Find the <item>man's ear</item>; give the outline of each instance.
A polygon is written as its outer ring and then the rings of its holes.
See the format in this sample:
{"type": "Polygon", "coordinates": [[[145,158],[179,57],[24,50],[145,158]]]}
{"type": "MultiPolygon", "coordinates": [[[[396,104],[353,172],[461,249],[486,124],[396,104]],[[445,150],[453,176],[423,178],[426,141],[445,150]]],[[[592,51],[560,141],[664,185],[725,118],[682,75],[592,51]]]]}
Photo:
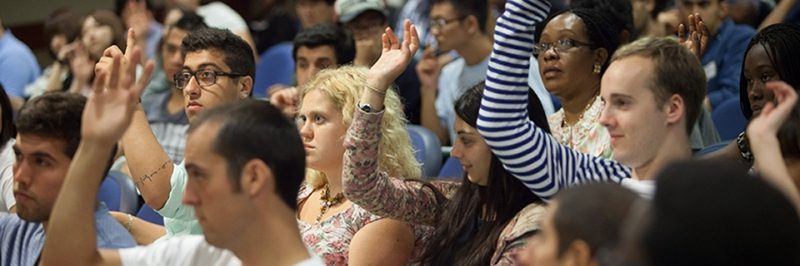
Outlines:
{"type": "Polygon", "coordinates": [[[667,100],[664,105],[664,110],[667,116],[667,121],[666,119],[667,124],[674,124],[679,122],[682,117],[686,116],[685,102],[682,97],[677,94],[672,94],[667,100]]]}
{"type": "Polygon", "coordinates": [[[470,16],[465,17],[463,21],[467,27],[467,32],[470,34],[475,34],[481,31],[484,25],[480,25],[480,24],[476,16],[472,15],[468,15],[470,16]]]}
{"type": "Polygon", "coordinates": [[[592,256],[592,252],[590,247],[588,243],[580,239],[576,239],[570,243],[570,244],[564,252],[562,256],[562,261],[569,265],[588,266],[597,264],[592,256]]]}
{"type": "Polygon", "coordinates": [[[244,76],[239,78],[239,97],[240,99],[244,99],[250,97],[252,89],[253,89],[253,78],[250,76],[244,76]]]}
{"type": "Polygon", "coordinates": [[[274,177],[269,167],[262,161],[258,159],[252,159],[246,163],[243,168],[240,175],[240,185],[242,192],[247,194],[250,197],[257,195],[263,191],[274,191],[274,177]]]}

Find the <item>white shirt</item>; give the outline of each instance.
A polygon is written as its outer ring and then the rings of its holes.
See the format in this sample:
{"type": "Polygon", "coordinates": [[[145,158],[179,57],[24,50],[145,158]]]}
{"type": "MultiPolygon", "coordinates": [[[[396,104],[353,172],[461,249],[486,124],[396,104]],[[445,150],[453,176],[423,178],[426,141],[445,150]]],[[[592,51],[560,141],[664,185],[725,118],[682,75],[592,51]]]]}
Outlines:
{"type": "Polygon", "coordinates": [[[13,146],[15,142],[15,138],[13,138],[3,145],[0,151],[0,212],[7,212],[10,208],[16,204],[15,198],[13,192],[13,165],[15,161],[15,154],[13,151],[13,146]]]}
{"type": "MultiPolygon", "coordinates": [[[[174,266],[178,265],[195,266],[220,266],[224,265],[233,266],[237,266],[241,265],[241,261],[230,251],[212,246],[205,241],[204,236],[198,235],[187,235],[183,236],[178,236],[146,246],[142,246],[126,249],[118,249],[122,265],[170,265],[174,266]]],[[[323,266],[324,264],[320,259],[313,257],[294,265],[297,266],[323,266]]]]}
{"type": "Polygon", "coordinates": [[[228,29],[234,33],[248,31],[249,29],[243,18],[234,10],[222,2],[214,2],[198,7],[197,14],[204,18],[204,20],[208,26],[216,28],[228,29]]]}

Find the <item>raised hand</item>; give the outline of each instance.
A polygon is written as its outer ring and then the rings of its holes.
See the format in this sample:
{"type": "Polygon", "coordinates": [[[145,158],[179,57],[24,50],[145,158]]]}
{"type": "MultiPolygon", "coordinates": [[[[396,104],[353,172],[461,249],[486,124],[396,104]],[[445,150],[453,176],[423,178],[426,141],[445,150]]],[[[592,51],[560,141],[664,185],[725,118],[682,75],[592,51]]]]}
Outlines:
{"type": "Polygon", "coordinates": [[[270,103],[277,107],[280,110],[287,116],[292,117],[296,116],[297,110],[297,106],[299,101],[298,90],[294,87],[287,88],[281,89],[270,96],[270,103]]]}
{"type": "Polygon", "coordinates": [[[435,55],[435,50],[436,50],[433,46],[429,46],[429,47],[425,49],[422,59],[418,62],[416,68],[416,72],[421,84],[420,89],[423,90],[435,90],[438,86],[438,80],[441,70],[438,59],[435,55]]]}
{"type": "Polygon", "coordinates": [[[151,76],[155,63],[151,60],[145,65],[144,72],[139,80],[134,83],[136,66],[141,57],[141,49],[134,48],[123,56],[128,59],[123,62],[123,57],[120,53],[111,55],[110,65],[99,72],[92,86],[92,91],[88,98],[86,106],[83,114],[81,131],[83,139],[99,141],[105,143],[112,143],[118,141],[129,125],[140,96],[151,76]]]}
{"type": "Polygon", "coordinates": [[[375,64],[368,70],[368,84],[379,91],[386,91],[391,83],[404,71],[419,47],[419,40],[416,29],[408,19],[404,23],[404,38],[402,44],[391,29],[387,28],[382,36],[382,54],[375,64]]]}
{"type": "Polygon", "coordinates": [[[768,102],[763,108],[759,116],[751,120],[747,128],[747,132],[748,136],[766,135],[767,136],[776,136],[777,132],[786,121],[794,110],[798,99],[797,92],[789,85],[781,81],[769,82],[766,87],[774,93],[777,102],[777,106],[772,102],[768,102]]]}
{"type": "Polygon", "coordinates": [[[689,35],[687,39],[684,23],[679,24],[677,32],[678,34],[678,39],[679,43],[688,49],[699,59],[701,59],[707,47],[709,36],[710,34],[707,27],[705,26],[699,13],[695,13],[688,16],[689,35]]]}

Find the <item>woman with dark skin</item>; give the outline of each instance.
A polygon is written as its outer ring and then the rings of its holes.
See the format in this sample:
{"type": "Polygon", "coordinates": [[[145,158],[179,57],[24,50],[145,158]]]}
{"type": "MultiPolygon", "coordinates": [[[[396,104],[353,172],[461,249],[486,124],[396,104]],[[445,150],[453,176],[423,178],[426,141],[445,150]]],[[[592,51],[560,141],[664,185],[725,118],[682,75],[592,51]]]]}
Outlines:
{"type": "MultiPolygon", "coordinates": [[[[769,81],[782,80],[794,88],[800,88],[800,26],[789,24],[775,24],[760,31],[751,39],[746,51],[740,81],[740,106],[745,117],[749,120],[759,115],[765,104],[776,101],[772,91],[766,89],[765,84],[769,81]]],[[[742,132],[737,139],[718,151],[709,154],[704,158],[725,158],[739,161],[749,166],[753,164],[753,156],[750,150],[746,134],[742,132]]]]}

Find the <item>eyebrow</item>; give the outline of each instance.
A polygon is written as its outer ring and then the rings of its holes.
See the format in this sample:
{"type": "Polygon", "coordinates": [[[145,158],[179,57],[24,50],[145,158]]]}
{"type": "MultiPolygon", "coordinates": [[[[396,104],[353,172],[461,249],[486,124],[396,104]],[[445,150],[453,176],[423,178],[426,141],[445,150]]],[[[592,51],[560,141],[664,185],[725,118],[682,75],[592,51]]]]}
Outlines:
{"type": "Polygon", "coordinates": [[[222,67],[219,66],[213,63],[203,63],[198,66],[196,70],[193,70],[189,67],[185,65],[182,66],[182,69],[187,70],[194,71],[207,68],[210,67],[214,68],[216,70],[222,71],[222,67]]]}

